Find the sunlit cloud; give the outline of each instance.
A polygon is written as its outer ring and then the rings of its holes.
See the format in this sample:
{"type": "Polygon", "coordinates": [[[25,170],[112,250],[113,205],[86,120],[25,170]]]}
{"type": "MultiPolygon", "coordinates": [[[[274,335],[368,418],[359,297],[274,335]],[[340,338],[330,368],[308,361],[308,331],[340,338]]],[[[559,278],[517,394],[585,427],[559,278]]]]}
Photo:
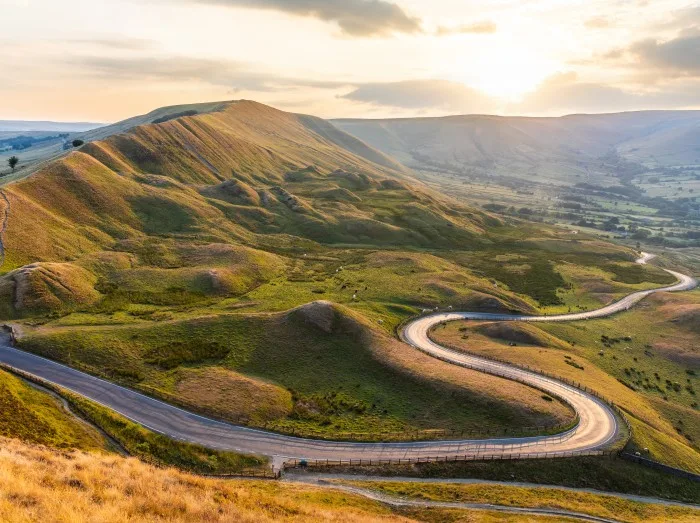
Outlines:
{"type": "Polygon", "coordinates": [[[345,34],[356,37],[379,36],[395,33],[416,33],[421,31],[421,19],[407,14],[398,4],[383,0],[188,0],[195,2],[234,7],[275,10],[295,15],[312,17],[323,21],[336,23],[345,34]]]}
{"type": "Polygon", "coordinates": [[[584,22],[584,27],[591,29],[604,29],[610,27],[611,23],[609,19],[600,16],[590,18],[584,22]]]}
{"type": "Polygon", "coordinates": [[[497,32],[497,25],[492,21],[482,21],[469,24],[465,24],[453,27],[449,26],[439,26],[434,33],[438,36],[444,36],[456,34],[491,34],[497,32]]]}
{"type": "Polygon", "coordinates": [[[542,115],[655,108],[697,108],[700,77],[700,4],[688,5],[686,0],[669,0],[665,2],[567,2],[515,0],[487,3],[471,0],[158,0],[72,0],[71,9],[47,0],[3,3],[0,66],[6,72],[0,85],[0,118],[109,121],[128,117],[163,105],[245,97],[291,110],[327,117],[369,117],[485,113],[542,115]]]}
{"type": "Polygon", "coordinates": [[[422,110],[431,109],[464,113],[478,112],[483,113],[494,110],[499,105],[494,99],[485,94],[460,83],[441,80],[414,80],[410,81],[366,84],[359,86],[341,98],[349,100],[380,106],[422,110]]]}

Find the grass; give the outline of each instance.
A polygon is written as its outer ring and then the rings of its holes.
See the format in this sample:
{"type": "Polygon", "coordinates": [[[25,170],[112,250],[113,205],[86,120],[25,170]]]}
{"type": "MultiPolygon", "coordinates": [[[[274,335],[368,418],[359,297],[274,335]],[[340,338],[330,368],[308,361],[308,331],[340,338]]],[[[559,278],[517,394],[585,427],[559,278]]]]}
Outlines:
{"type": "Polygon", "coordinates": [[[61,449],[103,450],[108,448],[107,442],[97,431],[65,410],[60,401],[50,395],[35,388],[11,374],[0,370],[0,436],[7,438],[16,438],[61,449]]]}
{"type": "Polygon", "coordinates": [[[439,463],[425,463],[410,465],[374,467],[332,468],[329,472],[365,474],[392,477],[441,478],[464,478],[512,482],[521,482],[589,489],[663,498],[698,504],[700,500],[700,485],[696,482],[674,476],[618,458],[601,457],[575,457],[562,459],[528,460],[439,463]]]}
{"type": "Polygon", "coordinates": [[[666,506],[628,500],[617,497],[581,492],[543,488],[474,484],[468,485],[424,483],[408,483],[377,481],[339,481],[340,483],[373,490],[391,496],[429,501],[476,503],[536,508],[550,508],[575,512],[627,522],[643,521],[661,523],[672,520],[677,522],[696,521],[700,514],[700,509],[666,506]]]}
{"type": "Polygon", "coordinates": [[[605,265],[605,268],[614,274],[614,281],[631,284],[638,284],[646,282],[662,285],[667,285],[675,283],[675,277],[653,266],[642,265],[629,263],[625,264],[619,263],[605,265]]]}
{"type": "Polygon", "coordinates": [[[282,431],[327,437],[349,433],[411,432],[423,429],[450,429],[460,431],[491,432],[524,426],[555,425],[572,417],[568,409],[559,403],[545,401],[537,391],[518,384],[448,365],[416,352],[407,352],[402,345],[368,326],[366,320],[345,309],[323,303],[279,314],[230,314],[179,321],[76,329],[66,328],[38,331],[21,339],[22,347],[205,413],[236,422],[282,431]],[[208,379],[217,384],[216,390],[200,389],[208,379]]]}
{"type": "Polygon", "coordinates": [[[238,521],[274,522],[283,521],[356,521],[362,523],[385,521],[412,522],[382,504],[360,497],[327,489],[258,481],[228,481],[202,478],[168,468],[155,467],[135,459],[76,452],[58,454],[44,448],[28,446],[17,441],[3,440],[0,446],[0,520],[11,522],[36,521],[98,521],[110,522],[133,521],[211,522],[238,521]]]}
{"type": "Polygon", "coordinates": [[[442,429],[496,431],[534,425],[554,425],[572,416],[565,407],[526,387],[461,369],[409,351],[388,337],[399,323],[421,309],[442,306],[471,310],[502,311],[566,310],[576,301],[592,303],[653,284],[660,276],[654,268],[629,269],[634,252],[584,235],[573,238],[566,232],[538,224],[508,223],[408,180],[397,163],[315,119],[288,114],[249,101],[219,106],[216,111],[142,126],[101,141],[94,141],[6,188],[11,207],[4,271],[44,259],[29,277],[9,272],[0,281],[0,318],[21,320],[24,347],[156,396],[217,417],[276,430],[331,437],[351,433],[442,429]],[[347,307],[331,332],[283,312],[321,298],[347,307]],[[587,287],[586,270],[599,271],[610,292],[598,293],[587,287]],[[216,392],[201,387],[208,379],[217,385],[216,392]]]}
{"type": "Polygon", "coordinates": [[[100,405],[73,394],[62,391],[62,393],[79,412],[117,440],[131,455],[158,466],[174,466],[180,469],[202,474],[251,474],[267,472],[269,467],[265,458],[211,449],[198,445],[174,440],[168,437],[151,431],[100,405]]]}
{"type": "Polygon", "coordinates": [[[531,325],[509,324],[507,333],[502,326],[497,332],[487,324],[457,322],[433,331],[437,339],[473,352],[526,365],[580,382],[613,401],[624,409],[633,425],[632,450],[641,451],[653,459],[698,472],[698,438],[700,434],[700,416],[695,392],[697,388],[695,335],[692,317],[698,293],[685,294],[649,298],[633,310],[607,318],[587,321],[531,325]],[[685,317],[689,318],[686,323],[674,321],[685,317]]]}

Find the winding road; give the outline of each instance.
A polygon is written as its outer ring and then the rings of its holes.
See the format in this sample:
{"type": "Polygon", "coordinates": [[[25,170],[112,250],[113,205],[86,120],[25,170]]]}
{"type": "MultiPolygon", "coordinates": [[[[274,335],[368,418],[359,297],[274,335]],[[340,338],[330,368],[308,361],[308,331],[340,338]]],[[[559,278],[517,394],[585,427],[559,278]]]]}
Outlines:
{"type": "MultiPolygon", "coordinates": [[[[437,313],[415,319],[403,328],[403,340],[415,348],[449,363],[520,381],[562,398],[573,407],[578,415],[579,423],[569,431],[557,435],[479,440],[361,443],[306,439],[238,426],[204,417],[33,354],[13,348],[8,341],[0,342],[0,363],[57,385],[97,402],[152,430],[179,440],[200,444],[211,448],[270,456],[277,466],[290,459],[321,460],[379,460],[424,459],[489,456],[538,457],[593,452],[606,448],[619,434],[618,420],[611,408],[596,397],[554,379],[508,365],[450,350],[435,343],[428,336],[429,330],[440,322],[465,319],[508,321],[572,321],[606,316],[626,310],[651,293],[689,290],[697,286],[697,281],[690,277],[673,271],[667,271],[679,279],[677,284],[656,289],[635,292],[608,306],[589,312],[551,316],[535,316],[464,312],[437,313]]],[[[652,255],[645,255],[637,261],[644,264],[652,255]]]]}

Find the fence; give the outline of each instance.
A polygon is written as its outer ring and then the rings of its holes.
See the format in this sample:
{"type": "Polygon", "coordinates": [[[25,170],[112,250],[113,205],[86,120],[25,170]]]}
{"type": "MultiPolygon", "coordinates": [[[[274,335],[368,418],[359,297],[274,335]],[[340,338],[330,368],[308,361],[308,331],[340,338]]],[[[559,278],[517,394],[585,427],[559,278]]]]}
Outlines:
{"type": "Polygon", "coordinates": [[[284,469],[313,467],[368,466],[378,466],[385,465],[389,466],[425,463],[445,463],[491,461],[509,461],[527,459],[556,459],[576,457],[605,457],[614,458],[619,454],[615,451],[576,451],[562,452],[493,454],[469,454],[450,456],[430,456],[414,458],[388,459],[323,460],[301,460],[297,459],[289,460],[284,463],[284,469]]]}
{"type": "Polygon", "coordinates": [[[695,482],[700,482],[700,475],[660,463],[653,460],[625,452],[620,452],[619,454],[620,458],[630,461],[652,468],[680,477],[688,479],[695,482]]]}
{"type": "MultiPolygon", "coordinates": [[[[483,360],[487,362],[491,361],[504,364],[527,372],[545,377],[576,389],[580,392],[593,396],[611,408],[623,422],[627,430],[623,437],[621,448],[625,446],[631,438],[632,428],[623,410],[613,402],[602,396],[595,391],[578,382],[537,369],[532,368],[528,365],[524,365],[489,356],[488,358],[447,344],[441,343],[440,345],[443,349],[456,355],[469,355],[483,360]]],[[[555,393],[512,374],[474,365],[470,365],[465,362],[456,362],[448,358],[444,358],[414,346],[418,350],[446,362],[518,382],[556,397],[561,401],[568,404],[566,400],[555,393]]],[[[428,332],[428,338],[437,343],[428,332]]],[[[405,341],[401,334],[401,339],[405,341]]]]}

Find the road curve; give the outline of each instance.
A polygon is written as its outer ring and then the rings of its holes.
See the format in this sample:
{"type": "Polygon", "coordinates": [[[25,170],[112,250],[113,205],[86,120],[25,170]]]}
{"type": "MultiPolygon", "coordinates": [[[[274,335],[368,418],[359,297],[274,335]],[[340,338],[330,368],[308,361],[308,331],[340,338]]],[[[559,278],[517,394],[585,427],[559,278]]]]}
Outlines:
{"type": "MultiPolygon", "coordinates": [[[[676,292],[694,289],[698,283],[694,278],[674,271],[665,270],[679,280],[676,284],[655,289],[640,291],[630,294],[618,301],[596,310],[578,313],[545,316],[468,312],[453,312],[433,314],[414,320],[403,329],[402,338],[412,346],[434,357],[453,364],[519,381],[546,391],[563,399],[574,408],[579,417],[579,424],[565,441],[555,436],[541,438],[538,452],[551,453],[576,451],[581,452],[600,449],[615,438],[618,432],[617,418],[609,406],[595,397],[557,380],[502,363],[448,349],[432,341],[429,336],[430,329],[443,322],[461,320],[552,322],[584,320],[608,316],[626,310],[647,296],[657,292],[676,292]]],[[[654,255],[643,253],[636,263],[645,264],[654,255]]],[[[500,450],[506,454],[507,446],[500,450]]]]}
{"type": "Polygon", "coordinates": [[[564,321],[606,316],[626,309],[653,292],[686,290],[694,288],[698,283],[692,278],[672,271],[668,271],[680,280],[677,284],[659,289],[636,292],[609,306],[591,312],[554,316],[532,316],[458,312],[432,314],[410,322],[403,331],[404,340],[416,348],[450,363],[524,382],[560,397],[572,405],[579,417],[578,425],[565,433],[549,436],[471,440],[369,443],[325,441],[301,438],[233,425],[201,416],[36,355],[13,348],[8,341],[0,343],[0,363],[58,385],[103,405],[148,428],[176,439],[204,445],[211,448],[272,456],[277,464],[286,459],[329,460],[381,460],[447,458],[455,457],[520,455],[524,457],[585,452],[604,448],[618,433],[617,420],[610,407],[595,397],[556,380],[504,364],[452,351],[436,344],[428,338],[428,329],[441,322],[462,319],[481,319],[509,321],[564,321]]]}

